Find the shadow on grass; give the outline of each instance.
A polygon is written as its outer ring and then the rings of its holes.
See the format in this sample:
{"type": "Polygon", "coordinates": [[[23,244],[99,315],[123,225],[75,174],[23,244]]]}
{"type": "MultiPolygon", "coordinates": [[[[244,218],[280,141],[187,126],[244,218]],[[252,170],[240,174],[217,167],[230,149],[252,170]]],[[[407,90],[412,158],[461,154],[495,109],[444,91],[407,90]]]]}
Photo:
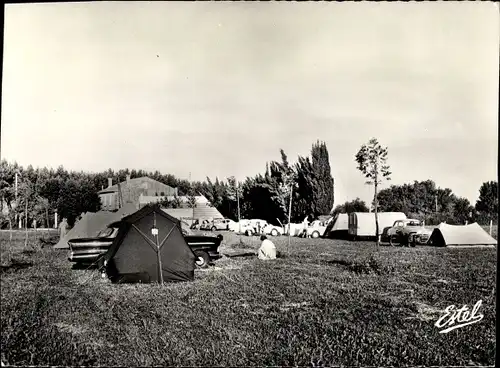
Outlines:
{"type": "Polygon", "coordinates": [[[31,267],[33,266],[33,262],[30,261],[20,260],[14,258],[10,260],[10,264],[1,266],[1,273],[12,272],[13,270],[13,272],[31,267]]]}
{"type": "Polygon", "coordinates": [[[28,256],[31,256],[37,252],[36,250],[32,249],[26,249],[22,251],[22,253],[28,256]]]}
{"type": "Polygon", "coordinates": [[[226,257],[231,258],[250,258],[257,257],[257,254],[254,252],[240,252],[242,253],[230,254],[224,254],[226,257]]]}
{"type": "Polygon", "coordinates": [[[377,260],[372,257],[364,260],[347,261],[349,260],[324,260],[319,263],[327,265],[338,265],[343,267],[349,271],[358,274],[369,274],[374,273],[378,275],[385,274],[389,274],[393,272],[392,268],[381,265],[377,260]]]}

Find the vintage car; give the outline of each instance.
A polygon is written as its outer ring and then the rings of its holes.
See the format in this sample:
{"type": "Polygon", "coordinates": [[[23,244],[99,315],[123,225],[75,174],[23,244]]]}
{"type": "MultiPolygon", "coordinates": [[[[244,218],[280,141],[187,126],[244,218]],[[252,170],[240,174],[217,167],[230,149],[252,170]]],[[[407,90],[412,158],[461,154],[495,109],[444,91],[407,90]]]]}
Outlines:
{"type": "Polygon", "coordinates": [[[230,219],[214,219],[214,220],[206,225],[205,229],[205,225],[202,230],[210,230],[212,231],[223,230],[230,231],[234,222],[234,221],[230,219]]]}
{"type": "MultiPolygon", "coordinates": [[[[82,238],[72,239],[68,241],[70,250],[68,260],[81,265],[90,265],[98,263],[102,255],[106,253],[116,237],[119,229],[111,227],[102,231],[94,238],[82,238]]],[[[196,266],[202,268],[208,267],[209,263],[222,257],[221,256],[218,249],[223,239],[222,235],[213,236],[205,234],[195,234],[190,230],[188,225],[182,222],[182,232],[187,243],[193,251],[196,257],[196,266]]]]}
{"type": "Polygon", "coordinates": [[[208,220],[203,220],[200,225],[198,230],[211,231],[212,225],[212,221],[208,220]]]}
{"type": "Polygon", "coordinates": [[[216,236],[200,235],[192,235],[183,235],[187,243],[190,247],[197,258],[195,262],[197,267],[202,268],[206,268],[211,262],[216,260],[222,257],[218,249],[224,237],[220,234],[216,236]]]}
{"type": "Polygon", "coordinates": [[[284,234],[284,230],[283,227],[278,226],[270,224],[266,224],[262,229],[262,231],[261,232],[266,235],[277,236],[283,235],[284,234]]]}
{"type": "Polygon", "coordinates": [[[389,241],[392,246],[397,244],[402,245],[414,246],[417,244],[426,244],[428,241],[432,232],[430,229],[426,229],[421,221],[416,219],[406,219],[400,220],[394,222],[393,226],[386,231],[386,237],[389,241]]]}
{"type": "Polygon", "coordinates": [[[193,220],[195,221],[191,224],[190,229],[197,230],[201,229],[202,225],[204,228],[209,222],[209,221],[205,219],[200,221],[200,220],[196,219],[198,220],[193,220]]]}
{"type": "Polygon", "coordinates": [[[250,220],[245,219],[241,219],[239,222],[235,223],[236,230],[234,231],[238,234],[243,234],[248,236],[252,235],[255,231],[254,228],[251,223],[250,220]]]}
{"type": "Polygon", "coordinates": [[[327,226],[325,222],[319,220],[315,220],[308,226],[306,231],[307,237],[316,238],[317,238],[324,235],[327,226]]]}
{"type": "Polygon", "coordinates": [[[262,229],[267,225],[268,225],[267,221],[259,219],[251,219],[246,221],[244,226],[243,224],[241,232],[245,235],[250,236],[262,233],[262,229]]]}
{"type": "Polygon", "coordinates": [[[89,238],[81,238],[71,239],[68,241],[69,247],[69,261],[80,264],[91,264],[95,261],[102,255],[106,253],[108,249],[112,244],[118,232],[118,228],[110,227],[98,233],[97,237],[89,238]]]}

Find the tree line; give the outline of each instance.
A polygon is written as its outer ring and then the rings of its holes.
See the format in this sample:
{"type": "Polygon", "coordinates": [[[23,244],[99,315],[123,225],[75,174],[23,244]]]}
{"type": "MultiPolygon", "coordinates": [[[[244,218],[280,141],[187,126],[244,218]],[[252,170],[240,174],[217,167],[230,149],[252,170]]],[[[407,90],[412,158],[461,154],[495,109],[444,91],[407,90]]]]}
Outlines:
{"type": "MultiPolygon", "coordinates": [[[[238,202],[241,218],[258,218],[272,223],[301,222],[306,217],[311,220],[321,215],[343,212],[367,212],[375,209],[375,200],[369,206],[358,198],[352,201],[337,205],[333,211],[334,199],[334,179],[331,174],[329,155],[325,142],[316,141],[312,146],[310,156],[299,156],[295,163],[289,162],[287,154],[280,149],[280,160],[268,162],[263,172],[239,182],[232,176],[223,181],[218,178],[192,182],[177,178],[173,175],[134,169],[110,170],[98,173],[69,171],[60,166],[56,169],[48,168],[33,168],[30,164],[26,169],[16,163],[0,162],[0,228],[8,227],[9,219],[15,228],[14,218],[21,219],[26,224],[25,213],[28,214],[28,227],[34,219],[39,226],[53,226],[54,214],[57,210],[60,219],[67,218],[70,226],[82,212],[96,212],[101,206],[97,192],[108,186],[108,178],[112,178],[114,183],[126,181],[127,176],[134,178],[146,176],[177,189],[180,196],[188,196],[190,206],[194,205],[194,195],[203,195],[227,218],[238,220],[238,202]],[[18,176],[17,196],[15,182],[16,172],[18,176]]],[[[453,225],[476,221],[485,225],[492,219],[496,225],[498,218],[498,184],[495,180],[483,183],[479,190],[479,198],[473,207],[466,198],[457,197],[449,188],[440,188],[431,180],[400,185],[393,185],[378,192],[376,198],[378,212],[394,211],[403,212],[408,216],[425,220],[427,224],[437,224],[444,221],[453,225]]],[[[173,207],[180,207],[180,201],[176,199],[162,203],[173,207]]],[[[356,160],[359,164],[360,154],[356,160]]]]}
{"type": "MultiPolygon", "coordinates": [[[[388,188],[382,189],[378,194],[378,208],[380,212],[403,212],[410,218],[416,218],[424,221],[430,225],[436,225],[442,222],[450,224],[462,224],[476,222],[486,225],[492,220],[494,224],[498,224],[498,181],[492,181],[484,182],[479,188],[479,197],[474,206],[466,198],[455,196],[450,188],[438,188],[433,180],[426,180],[400,185],[393,185],[388,188]]],[[[366,203],[357,197],[355,200],[349,201],[335,207],[334,213],[367,212],[374,210],[374,202],[368,207],[366,203]]]]}
{"type": "MultiPolygon", "coordinates": [[[[180,196],[188,196],[191,203],[197,194],[204,195],[226,218],[238,219],[238,200],[239,198],[241,218],[259,218],[274,223],[288,220],[287,205],[292,195],[292,221],[301,221],[305,216],[314,217],[330,213],[333,206],[334,182],[331,175],[328,150],[325,143],[318,141],[312,145],[310,157],[298,157],[298,161],[294,164],[289,163],[285,152],[281,149],[281,160],[267,163],[265,172],[238,182],[233,176],[223,180],[206,178],[206,181],[190,181],[177,178],[173,175],[134,169],[110,170],[96,173],[79,171],[69,171],[61,166],[56,169],[48,168],[33,168],[30,164],[27,168],[3,160],[0,164],[0,227],[6,228],[10,219],[13,227],[17,225],[13,223],[15,218],[21,219],[24,227],[26,212],[28,227],[36,220],[38,226],[53,226],[54,214],[57,210],[60,219],[66,218],[71,226],[82,212],[94,212],[100,210],[101,204],[97,192],[108,186],[108,178],[112,178],[114,183],[125,181],[128,175],[133,178],[146,176],[175,188],[180,196]],[[16,194],[16,172],[18,181],[16,194]]],[[[181,204],[175,199],[170,204],[174,207],[181,204]]]]}

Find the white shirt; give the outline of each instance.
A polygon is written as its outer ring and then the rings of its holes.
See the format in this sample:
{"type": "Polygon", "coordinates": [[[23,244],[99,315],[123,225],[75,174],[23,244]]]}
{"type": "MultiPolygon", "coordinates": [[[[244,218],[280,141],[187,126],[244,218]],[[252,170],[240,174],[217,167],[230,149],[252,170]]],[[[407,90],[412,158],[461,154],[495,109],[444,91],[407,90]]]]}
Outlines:
{"type": "Polygon", "coordinates": [[[262,243],[260,248],[259,249],[258,254],[258,258],[262,260],[275,259],[276,259],[276,248],[273,242],[267,239],[265,239],[262,243]]]}

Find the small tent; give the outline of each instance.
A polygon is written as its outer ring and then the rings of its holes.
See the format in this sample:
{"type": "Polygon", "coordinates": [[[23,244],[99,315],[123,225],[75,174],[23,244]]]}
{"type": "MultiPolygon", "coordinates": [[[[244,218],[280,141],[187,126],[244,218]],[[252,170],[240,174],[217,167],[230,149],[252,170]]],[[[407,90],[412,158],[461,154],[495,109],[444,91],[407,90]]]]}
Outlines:
{"type": "Polygon", "coordinates": [[[480,226],[476,222],[468,225],[451,225],[442,223],[434,229],[429,240],[429,244],[436,246],[453,246],[476,245],[496,245],[497,241],[492,237],[480,226]]]}
{"type": "Polygon", "coordinates": [[[194,280],[195,256],[182,234],[180,221],[162,210],[158,204],[144,206],[138,211],[124,218],[118,223],[113,225],[119,228],[118,234],[104,257],[105,270],[112,282],[120,283],[141,282],[146,283],[162,281],[168,282],[175,281],[185,281],[194,280]]]}
{"type": "Polygon", "coordinates": [[[123,217],[138,210],[134,205],[127,204],[116,212],[104,211],[99,211],[95,213],[89,212],[84,213],[79,221],[75,223],[72,229],[64,235],[64,236],[58,243],[53,246],[54,249],[69,249],[68,241],[72,239],[96,237],[100,231],[104,230],[112,223],[118,221],[123,217]]]}

